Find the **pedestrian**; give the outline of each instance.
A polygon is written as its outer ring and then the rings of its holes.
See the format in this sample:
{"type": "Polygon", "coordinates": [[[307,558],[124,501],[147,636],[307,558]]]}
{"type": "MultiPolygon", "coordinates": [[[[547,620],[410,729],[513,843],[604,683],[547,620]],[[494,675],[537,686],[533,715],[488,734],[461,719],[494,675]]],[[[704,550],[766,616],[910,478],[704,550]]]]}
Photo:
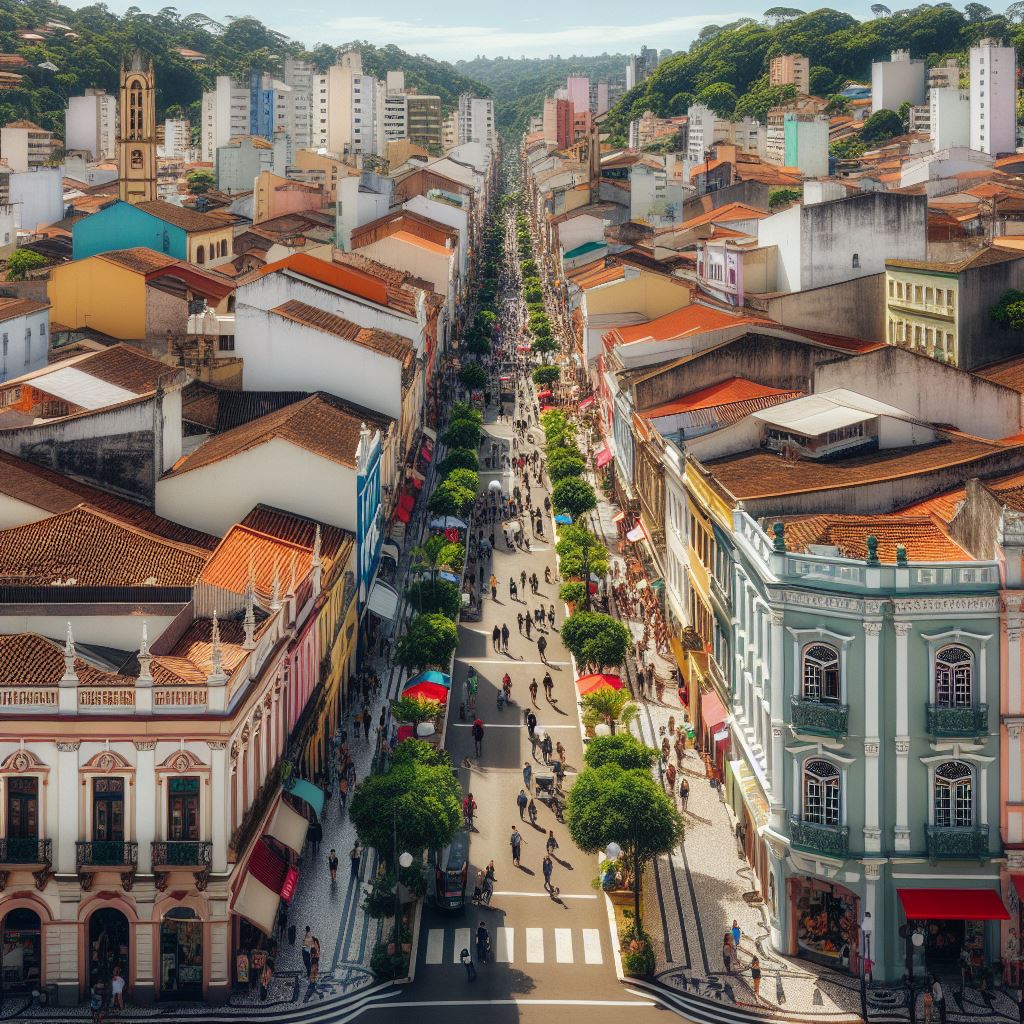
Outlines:
{"type": "Polygon", "coordinates": [[[547,671],[543,678],[543,683],[546,695],[546,699],[550,704],[552,702],[553,690],[553,679],[549,670],[547,671]]]}
{"type": "Polygon", "coordinates": [[[686,812],[690,788],[687,778],[683,778],[680,784],[680,793],[681,809],[686,812]]]}
{"type": "Polygon", "coordinates": [[[755,1002],[759,1002],[760,998],[761,970],[759,957],[754,956],[751,962],[751,974],[753,991],[755,1002]]]}
{"type": "Polygon", "coordinates": [[[363,715],[363,724],[364,740],[368,741],[369,734],[371,726],[371,717],[367,709],[363,715]]]}
{"type": "Polygon", "coordinates": [[[941,981],[934,975],[932,975],[931,988],[931,992],[934,1004],[938,1012],[939,1020],[939,1024],[946,1024],[946,1004],[944,992],[941,981]]]}
{"type": "Polygon", "coordinates": [[[501,638],[503,651],[507,653],[508,649],[510,634],[507,624],[503,624],[501,628],[501,638]]]}
{"type": "Polygon", "coordinates": [[[104,1018],[104,986],[102,981],[97,981],[92,988],[90,998],[90,1008],[94,1024],[99,1024],[104,1018]]]}
{"type": "Polygon", "coordinates": [[[482,742],[484,735],[484,728],[481,720],[478,718],[474,720],[471,730],[472,737],[474,741],[475,756],[479,757],[482,756],[482,742]]]}
{"type": "Polygon", "coordinates": [[[553,857],[558,848],[558,844],[556,838],[554,837],[553,830],[549,830],[546,842],[546,850],[547,854],[553,857]]]}
{"type": "Polygon", "coordinates": [[[665,778],[667,788],[669,795],[674,795],[675,791],[676,773],[675,765],[670,762],[666,767],[665,778]]]}
{"type": "Polygon", "coordinates": [[[551,857],[546,854],[542,862],[542,869],[544,877],[544,881],[545,889],[550,891],[551,887],[551,881],[553,869],[553,863],[551,857]]]}
{"type": "Polygon", "coordinates": [[[541,751],[545,766],[546,765],[550,764],[551,758],[553,751],[553,743],[549,734],[545,734],[541,742],[541,751]]]}
{"type": "Polygon", "coordinates": [[[477,959],[482,963],[487,962],[490,943],[489,934],[484,921],[481,921],[477,929],[477,959]]]}
{"type": "Polygon", "coordinates": [[[725,931],[723,939],[722,957],[726,973],[732,973],[731,969],[733,954],[732,935],[730,931],[725,931]]]}
{"type": "Polygon", "coordinates": [[[519,868],[520,864],[522,837],[516,826],[513,825],[510,840],[510,844],[512,853],[513,865],[519,868]]]}
{"type": "Polygon", "coordinates": [[[531,765],[528,761],[523,764],[523,776],[525,787],[527,791],[531,791],[532,769],[531,765]]]}
{"type": "Polygon", "coordinates": [[[321,953],[320,942],[318,938],[314,936],[312,940],[311,951],[311,963],[309,977],[310,982],[315,986],[318,980],[320,965],[320,957],[321,953]]]}
{"type": "Polygon", "coordinates": [[[733,946],[737,960],[738,960],[741,937],[741,930],[736,919],[732,921],[731,934],[733,946]]]}
{"type": "Polygon", "coordinates": [[[561,768],[562,772],[564,772],[566,763],[566,751],[560,740],[555,746],[555,751],[557,755],[558,762],[561,768]]]}
{"type": "Polygon", "coordinates": [[[537,645],[539,654],[542,662],[546,664],[546,653],[547,641],[545,637],[542,635],[538,637],[537,645]]]}
{"type": "Polygon", "coordinates": [[[923,1024],[932,1024],[933,1018],[933,1007],[934,1001],[930,989],[926,988],[923,994],[923,1024]]]}
{"type": "Polygon", "coordinates": [[[492,632],[492,643],[493,647],[496,652],[500,651],[501,635],[501,627],[496,624],[492,632]]]}
{"type": "Polygon", "coordinates": [[[120,964],[116,964],[114,968],[111,983],[112,1008],[123,1011],[124,1009],[124,991],[126,982],[120,964]]]}
{"type": "Polygon", "coordinates": [[[337,873],[339,862],[335,849],[332,848],[329,855],[328,864],[332,885],[336,883],[337,877],[337,873]]]}
{"type": "Polygon", "coordinates": [[[351,879],[358,881],[359,877],[360,867],[362,855],[362,849],[358,839],[353,846],[350,853],[350,875],[351,879]]]}
{"type": "Polygon", "coordinates": [[[342,813],[346,810],[349,785],[347,778],[343,777],[339,780],[339,808],[342,813]]]}
{"type": "Polygon", "coordinates": [[[302,957],[304,965],[306,977],[309,978],[311,966],[311,954],[313,942],[311,928],[308,924],[305,928],[305,932],[302,944],[302,957]]]}
{"type": "Polygon", "coordinates": [[[534,676],[529,687],[531,701],[534,707],[537,707],[538,684],[536,679],[534,676]]]}
{"type": "Polygon", "coordinates": [[[519,794],[517,797],[517,804],[521,820],[525,820],[525,813],[529,800],[525,789],[521,789],[519,794]]]}
{"type": "Polygon", "coordinates": [[[534,736],[538,720],[533,711],[528,709],[525,717],[525,721],[528,729],[528,734],[531,738],[534,736]]]}
{"type": "Polygon", "coordinates": [[[509,594],[512,601],[517,601],[518,597],[518,588],[514,579],[510,578],[509,583],[509,594]]]}
{"type": "Polygon", "coordinates": [[[477,976],[477,972],[473,963],[469,948],[463,948],[460,954],[460,961],[466,969],[467,977],[467,981],[471,982],[475,980],[477,976]]]}
{"type": "Polygon", "coordinates": [[[532,640],[532,631],[533,625],[532,616],[529,614],[525,616],[524,623],[526,636],[528,640],[532,640]]]}
{"type": "Polygon", "coordinates": [[[550,629],[554,630],[556,618],[555,613],[555,607],[553,603],[549,605],[548,614],[548,620],[550,629]]]}
{"type": "Polygon", "coordinates": [[[524,617],[521,611],[517,615],[518,630],[521,635],[523,633],[524,617]]]}
{"type": "Polygon", "coordinates": [[[269,989],[272,979],[272,963],[270,957],[267,957],[259,977],[259,990],[261,1002],[265,1002],[268,996],[269,989]]]}
{"type": "Polygon", "coordinates": [[[496,600],[497,589],[498,583],[496,576],[492,573],[490,577],[489,584],[491,591],[492,596],[492,600],[496,600]]]}

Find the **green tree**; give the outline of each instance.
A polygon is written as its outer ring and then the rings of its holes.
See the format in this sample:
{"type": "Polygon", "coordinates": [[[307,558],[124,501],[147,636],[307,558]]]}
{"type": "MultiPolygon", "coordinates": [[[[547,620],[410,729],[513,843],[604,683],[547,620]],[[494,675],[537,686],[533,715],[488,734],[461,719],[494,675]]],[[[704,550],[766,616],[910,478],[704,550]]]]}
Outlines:
{"type": "Polygon", "coordinates": [[[449,449],[461,448],[475,450],[478,446],[481,434],[481,428],[475,422],[468,420],[456,420],[452,419],[442,435],[442,440],[449,449]]]}
{"type": "Polygon", "coordinates": [[[1011,289],[1002,294],[996,305],[990,309],[990,319],[995,323],[1005,329],[1019,331],[1024,330],[1024,291],[1011,289]]]}
{"type": "Polygon", "coordinates": [[[560,368],[556,366],[544,365],[534,369],[532,373],[532,379],[535,385],[542,387],[547,387],[555,383],[559,379],[561,372],[560,368]]]}
{"type": "Polygon", "coordinates": [[[670,799],[646,771],[625,770],[615,763],[607,763],[598,768],[586,768],[577,778],[567,800],[566,820],[572,839],[582,851],[596,854],[613,841],[619,845],[630,872],[634,898],[634,920],[640,922],[640,887],[644,866],[657,856],[671,851],[682,839],[684,831],[683,820],[670,799]]]}
{"type": "Polygon", "coordinates": [[[428,510],[436,516],[464,516],[472,506],[476,498],[476,492],[460,486],[445,479],[435,488],[428,501],[428,510]]]}
{"type": "Polygon", "coordinates": [[[531,343],[531,350],[536,353],[542,356],[546,356],[558,350],[558,343],[549,335],[539,335],[534,337],[531,343]]]}
{"type": "Polygon", "coordinates": [[[698,103],[705,105],[721,117],[725,118],[733,116],[737,102],[737,94],[734,86],[726,82],[715,82],[701,90],[697,97],[698,103]]]}
{"type": "Polygon", "coordinates": [[[419,546],[413,549],[414,567],[419,568],[425,568],[429,570],[431,581],[436,578],[441,553],[446,545],[445,538],[440,535],[432,534],[419,546]]]}
{"type": "Polygon", "coordinates": [[[871,115],[865,122],[860,134],[860,138],[864,144],[881,144],[898,135],[903,134],[903,124],[899,114],[893,111],[885,109],[880,109],[871,115]]]}
{"type": "Polygon", "coordinates": [[[552,502],[556,513],[562,513],[570,515],[574,521],[581,516],[597,507],[596,495],[592,487],[585,480],[570,477],[557,482],[552,489],[552,502]]]}
{"type": "Polygon", "coordinates": [[[394,651],[394,661],[403,667],[420,671],[430,668],[436,668],[447,671],[452,656],[458,645],[458,631],[453,621],[441,613],[430,613],[413,616],[407,631],[397,642],[394,651]]]}
{"type": "Polygon", "coordinates": [[[451,448],[445,457],[438,465],[438,471],[442,477],[446,477],[452,470],[462,468],[477,472],[480,466],[478,453],[473,448],[451,448]]]}
{"type": "Polygon", "coordinates": [[[749,116],[765,124],[768,111],[797,96],[795,85],[770,86],[768,77],[764,77],[754,84],[737,100],[733,115],[737,120],[749,116]]]}
{"type": "Polygon", "coordinates": [[[549,459],[548,472],[553,483],[557,483],[568,477],[582,477],[586,465],[583,459],[571,453],[561,457],[549,459]]]}
{"type": "Polygon", "coordinates": [[[826,113],[832,115],[845,115],[849,113],[851,107],[851,103],[850,99],[839,94],[833,94],[828,97],[828,104],[825,109],[826,113]]]}
{"type": "Polygon", "coordinates": [[[462,487],[475,493],[479,490],[479,474],[469,469],[460,468],[451,470],[447,476],[445,481],[455,486],[462,487]]]}
{"type": "Polygon", "coordinates": [[[464,387],[471,390],[475,389],[478,390],[483,388],[487,383],[488,378],[486,370],[478,363],[468,363],[460,369],[459,378],[464,387]]]}
{"type": "Polygon", "coordinates": [[[631,699],[629,692],[623,689],[616,690],[608,686],[604,686],[590,692],[582,697],[582,719],[585,726],[593,728],[602,723],[607,724],[614,736],[617,725],[628,726],[639,715],[639,708],[631,699]]]}
{"type": "Polygon", "coordinates": [[[462,605],[461,593],[456,585],[445,579],[422,579],[414,582],[406,588],[405,594],[410,606],[418,612],[427,614],[440,613],[453,621],[457,619],[462,605]]]}
{"type": "Polygon", "coordinates": [[[562,628],[563,641],[581,667],[586,666],[597,669],[614,668],[623,664],[633,641],[629,629],[616,619],[606,614],[587,611],[578,611],[566,619],[562,628]]]}
{"type": "Polygon", "coordinates": [[[362,844],[377,850],[379,856],[393,875],[398,866],[393,861],[396,839],[398,849],[419,857],[427,850],[445,846],[461,826],[461,789],[447,753],[419,740],[406,740],[396,748],[389,771],[368,776],[355,790],[349,812],[362,844]]]}
{"type": "Polygon", "coordinates": [[[769,210],[776,210],[784,208],[801,199],[802,193],[799,189],[779,188],[771,191],[769,197],[769,210]]]}
{"type": "Polygon", "coordinates": [[[491,344],[489,337],[485,333],[472,329],[467,332],[462,341],[462,349],[471,354],[478,355],[485,355],[490,352],[491,344]]]}
{"type": "Polygon", "coordinates": [[[45,257],[29,249],[16,249],[7,260],[7,280],[12,281],[24,280],[30,271],[38,269],[47,265],[47,261],[45,257]]]}
{"type": "Polygon", "coordinates": [[[446,544],[439,554],[439,564],[450,569],[456,574],[461,573],[464,564],[465,556],[465,549],[463,545],[455,542],[446,544]]]}
{"type": "Polygon", "coordinates": [[[851,160],[860,158],[867,150],[867,145],[858,137],[852,136],[845,139],[839,140],[830,144],[829,149],[830,155],[839,160],[851,160]]]}
{"type": "Polygon", "coordinates": [[[648,772],[652,769],[659,752],[644,744],[628,732],[623,732],[607,736],[597,736],[591,739],[587,745],[584,756],[585,765],[589,768],[599,768],[605,764],[614,763],[624,770],[638,770],[648,772]]]}
{"type": "Polygon", "coordinates": [[[439,702],[422,696],[415,696],[411,697],[403,697],[391,703],[391,713],[397,721],[414,725],[427,721],[431,721],[439,714],[441,706],[439,702]]]}
{"type": "Polygon", "coordinates": [[[203,169],[198,169],[187,172],[186,177],[187,187],[192,195],[201,195],[216,187],[216,181],[215,177],[211,171],[203,169]]]}

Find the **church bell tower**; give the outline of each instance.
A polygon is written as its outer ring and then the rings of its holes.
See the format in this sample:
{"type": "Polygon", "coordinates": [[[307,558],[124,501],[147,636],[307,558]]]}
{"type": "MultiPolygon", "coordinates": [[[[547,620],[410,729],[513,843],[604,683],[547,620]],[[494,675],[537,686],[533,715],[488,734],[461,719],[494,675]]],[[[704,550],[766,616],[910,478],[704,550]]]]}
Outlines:
{"type": "Polygon", "coordinates": [[[129,67],[122,64],[120,74],[119,130],[117,143],[120,199],[133,204],[155,200],[157,196],[156,119],[154,77],[152,61],[144,68],[142,52],[134,50],[129,67]]]}

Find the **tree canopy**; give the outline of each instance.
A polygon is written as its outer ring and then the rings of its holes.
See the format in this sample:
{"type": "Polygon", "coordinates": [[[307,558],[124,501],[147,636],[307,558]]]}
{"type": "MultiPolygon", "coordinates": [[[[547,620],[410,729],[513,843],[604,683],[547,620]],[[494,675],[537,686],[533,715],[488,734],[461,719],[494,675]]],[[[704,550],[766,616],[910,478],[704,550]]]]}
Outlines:
{"type": "Polygon", "coordinates": [[[627,651],[632,644],[632,635],[627,627],[611,616],[601,613],[579,610],[564,621],[562,629],[562,639],[581,667],[610,668],[618,667],[624,662],[627,651]]]}
{"type": "Polygon", "coordinates": [[[658,755],[658,751],[644,744],[628,732],[624,732],[606,736],[596,736],[590,740],[585,751],[584,759],[587,768],[598,768],[607,763],[613,763],[625,770],[635,770],[650,771],[658,755]]]}
{"type": "Polygon", "coordinates": [[[990,315],[991,320],[1003,328],[1020,331],[1024,329],[1024,292],[1016,289],[1008,289],[1000,298],[996,305],[991,308],[990,315]]]}
{"type": "Polygon", "coordinates": [[[441,613],[416,614],[411,621],[406,633],[398,639],[394,651],[394,661],[403,667],[422,671],[432,667],[447,670],[451,658],[458,645],[458,631],[453,621],[441,613]]]}
{"type": "Polygon", "coordinates": [[[557,513],[567,513],[575,520],[584,514],[596,508],[597,504],[595,492],[591,486],[583,479],[572,477],[568,477],[555,484],[552,490],[552,502],[557,513]]]}

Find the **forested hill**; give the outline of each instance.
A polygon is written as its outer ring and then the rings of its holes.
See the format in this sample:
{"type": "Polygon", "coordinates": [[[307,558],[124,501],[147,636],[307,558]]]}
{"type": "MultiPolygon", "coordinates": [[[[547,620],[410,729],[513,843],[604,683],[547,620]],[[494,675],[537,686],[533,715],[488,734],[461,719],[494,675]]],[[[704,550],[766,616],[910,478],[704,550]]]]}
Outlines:
{"type": "Polygon", "coordinates": [[[499,129],[517,134],[525,131],[530,117],[541,113],[544,97],[551,95],[555,88],[564,86],[567,75],[575,73],[586,74],[593,80],[624,78],[628,56],[623,54],[603,54],[598,56],[531,58],[477,58],[472,61],[458,61],[455,66],[459,72],[488,86],[495,100],[495,117],[499,129]]]}
{"type": "MultiPolygon", "coordinates": [[[[198,126],[201,93],[211,88],[217,75],[229,74],[245,80],[253,69],[280,74],[285,56],[308,57],[322,70],[333,63],[340,48],[320,44],[308,53],[304,45],[270,29],[254,18],[242,17],[217,22],[200,13],[181,14],[172,6],[150,15],[130,7],[123,17],[110,12],[102,2],[74,10],[46,0],[0,0],[0,53],[22,55],[28,66],[4,68],[24,75],[23,87],[0,93],[0,124],[26,117],[64,137],[64,114],[68,97],[93,86],[117,91],[120,62],[137,46],[153,58],[156,72],[158,116],[184,114],[198,126]],[[205,62],[195,63],[174,52],[179,47],[205,55],[205,62]],[[24,31],[43,36],[41,40],[23,40],[24,31]]],[[[393,46],[380,48],[355,42],[364,55],[364,68],[373,75],[400,68],[406,71],[407,84],[427,93],[440,95],[446,113],[454,107],[462,90],[487,95],[487,89],[463,76],[447,63],[409,54],[393,46]]]]}
{"type": "Polygon", "coordinates": [[[871,61],[887,59],[893,49],[909,48],[914,58],[923,58],[929,67],[947,57],[965,58],[968,48],[979,39],[990,36],[1010,40],[1020,52],[1024,43],[1024,3],[1012,3],[1005,14],[995,14],[981,3],[968,3],[964,14],[944,3],[891,13],[878,3],[872,9],[878,16],[863,22],[836,10],[824,9],[806,13],[790,8],[771,8],[761,23],[746,18],[726,26],[708,25],[689,49],[662,62],[651,77],[626,94],[609,115],[607,126],[614,135],[625,136],[629,120],[650,109],[660,116],[682,115],[693,101],[706,102],[721,114],[756,113],[773,105],[768,85],[769,58],[777,54],[800,53],[811,57],[811,91],[824,97],[841,90],[849,79],[870,83],[871,61]]]}

